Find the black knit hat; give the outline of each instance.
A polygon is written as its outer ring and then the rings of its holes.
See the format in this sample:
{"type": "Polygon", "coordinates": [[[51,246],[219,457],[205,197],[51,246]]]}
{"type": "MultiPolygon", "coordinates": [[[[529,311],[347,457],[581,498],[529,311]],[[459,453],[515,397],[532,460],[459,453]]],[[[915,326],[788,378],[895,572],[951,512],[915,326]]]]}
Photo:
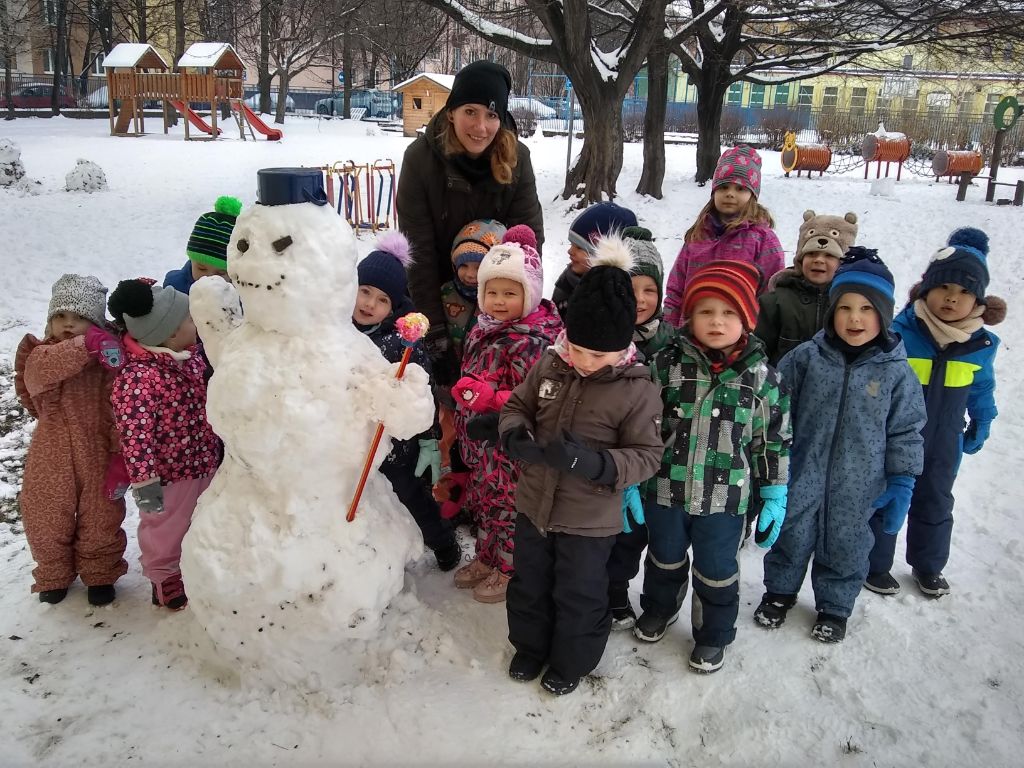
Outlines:
{"type": "Polygon", "coordinates": [[[190,260],[206,264],[220,270],[226,270],[227,266],[226,249],[234,227],[236,219],[242,208],[242,202],[235,197],[223,196],[216,200],[213,212],[205,213],[198,218],[188,241],[186,251],[190,260]]]}
{"type": "Polygon", "coordinates": [[[495,112],[504,123],[506,118],[509,95],[512,87],[511,75],[505,67],[496,63],[483,60],[469,63],[456,76],[445,106],[450,110],[466,104],[480,104],[495,112]]]}
{"type": "Polygon", "coordinates": [[[585,349],[600,352],[613,352],[627,349],[631,345],[636,319],[636,301],[633,290],[630,272],[635,266],[634,258],[627,244],[616,234],[598,239],[592,268],[581,278],[569,301],[565,319],[566,334],[569,342],[585,349]]]}

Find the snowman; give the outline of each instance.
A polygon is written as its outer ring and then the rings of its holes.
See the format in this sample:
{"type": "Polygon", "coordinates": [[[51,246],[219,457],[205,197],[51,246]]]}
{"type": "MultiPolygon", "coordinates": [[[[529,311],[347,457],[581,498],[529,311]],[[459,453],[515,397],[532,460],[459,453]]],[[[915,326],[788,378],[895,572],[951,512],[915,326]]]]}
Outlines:
{"type": "Polygon", "coordinates": [[[327,684],[321,673],[345,665],[343,644],[372,638],[380,629],[385,607],[402,590],[405,564],[423,552],[419,531],[376,469],[388,453],[390,440],[380,443],[354,522],[345,520],[378,421],[385,423],[385,435],[407,440],[431,426],[434,410],[425,371],[411,364],[401,380],[370,339],[354,328],[351,318],[357,292],[355,239],[351,230],[326,202],[319,171],[308,169],[266,169],[259,172],[259,203],[239,216],[227,249],[230,283],[218,277],[203,278],[191,288],[191,311],[215,372],[208,387],[208,419],[225,444],[225,459],[198,504],[182,550],[181,567],[192,611],[213,642],[219,657],[238,670],[244,682],[317,691],[327,684]]]}

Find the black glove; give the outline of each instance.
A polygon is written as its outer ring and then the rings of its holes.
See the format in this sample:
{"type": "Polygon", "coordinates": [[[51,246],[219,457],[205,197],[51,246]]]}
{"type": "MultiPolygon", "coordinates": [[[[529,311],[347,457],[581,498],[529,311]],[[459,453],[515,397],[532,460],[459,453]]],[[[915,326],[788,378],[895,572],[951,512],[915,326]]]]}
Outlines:
{"type": "Polygon", "coordinates": [[[448,337],[446,328],[442,326],[441,328],[432,327],[425,336],[423,340],[423,347],[431,362],[431,371],[435,387],[442,390],[448,390],[458,379],[460,375],[460,366],[454,350],[448,337]]]}
{"type": "Polygon", "coordinates": [[[477,415],[469,419],[466,424],[466,432],[468,437],[472,440],[489,442],[495,444],[499,443],[498,425],[499,419],[499,412],[488,413],[477,415]]]}
{"type": "Polygon", "coordinates": [[[577,437],[563,430],[562,437],[547,444],[544,449],[544,461],[556,470],[576,475],[591,481],[606,484],[614,483],[614,463],[600,451],[596,451],[582,444],[577,437]],[[607,464],[611,464],[612,468],[610,480],[605,478],[607,464]]]}
{"type": "Polygon", "coordinates": [[[540,445],[536,442],[532,434],[525,425],[521,425],[501,435],[501,443],[503,452],[511,458],[535,464],[544,462],[544,452],[540,445]]]}

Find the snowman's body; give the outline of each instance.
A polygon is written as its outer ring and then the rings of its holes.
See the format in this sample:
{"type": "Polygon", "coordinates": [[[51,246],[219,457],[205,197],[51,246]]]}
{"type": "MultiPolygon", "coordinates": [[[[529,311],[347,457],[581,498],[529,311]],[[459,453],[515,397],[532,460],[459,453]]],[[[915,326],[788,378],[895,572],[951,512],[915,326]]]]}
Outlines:
{"type": "Polygon", "coordinates": [[[224,461],[198,505],[183,546],[181,565],[192,609],[222,656],[236,663],[243,675],[315,689],[325,666],[340,663],[330,652],[347,639],[368,639],[378,630],[385,606],[402,589],[405,564],[423,551],[419,531],[376,469],[390,449],[389,436],[406,439],[430,427],[434,413],[425,372],[411,365],[401,383],[375,345],[350,323],[356,292],[356,249],[352,232],[330,208],[307,204],[254,208],[239,217],[229,247],[229,273],[238,289],[219,278],[204,278],[192,287],[191,310],[215,369],[208,393],[208,420],[226,445],[224,461]],[[378,421],[387,428],[353,524],[344,518],[378,421]]]}

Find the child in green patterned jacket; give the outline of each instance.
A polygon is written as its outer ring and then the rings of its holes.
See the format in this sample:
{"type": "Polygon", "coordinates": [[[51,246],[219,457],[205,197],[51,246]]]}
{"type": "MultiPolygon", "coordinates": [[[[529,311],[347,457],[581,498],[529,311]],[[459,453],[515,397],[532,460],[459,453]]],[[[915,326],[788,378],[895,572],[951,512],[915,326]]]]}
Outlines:
{"type": "Polygon", "coordinates": [[[782,393],[776,372],[768,366],[763,344],[750,332],[756,326],[760,272],[751,263],[713,260],[693,275],[683,295],[683,312],[688,322],[667,346],[655,354],[650,367],[662,386],[664,454],[658,473],[642,488],[649,539],[640,616],[633,630],[638,639],[656,643],[676,619],[686,593],[691,565],[688,552],[692,545],[694,586],[692,624],[695,646],[689,658],[690,669],[705,673],[717,671],[724,662],[724,648],[734,640],[739,600],[739,573],[737,557],[752,489],[758,487],[763,504],[758,523],[758,544],[769,548],[777,536],[785,514],[790,436],[788,397],[782,393]]]}

